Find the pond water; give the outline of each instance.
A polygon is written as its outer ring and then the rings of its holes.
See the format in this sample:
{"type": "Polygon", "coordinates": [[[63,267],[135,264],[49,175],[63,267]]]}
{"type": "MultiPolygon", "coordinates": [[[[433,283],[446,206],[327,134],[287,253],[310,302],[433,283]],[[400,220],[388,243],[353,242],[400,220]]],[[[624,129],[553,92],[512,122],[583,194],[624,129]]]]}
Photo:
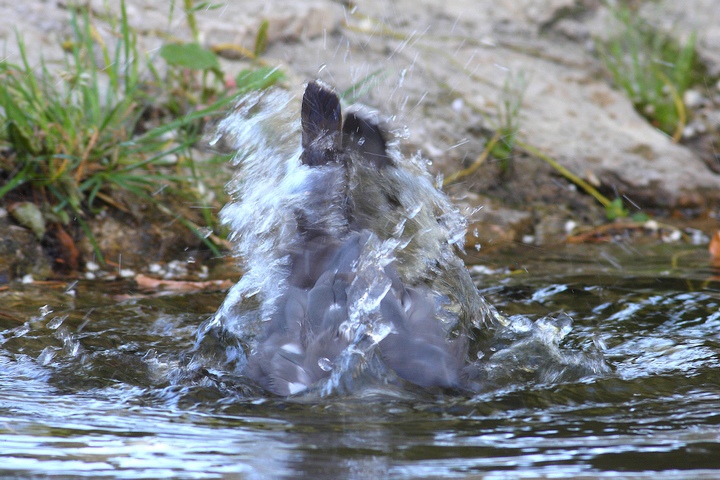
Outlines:
{"type": "Polygon", "coordinates": [[[611,370],[573,380],[541,382],[514,378],[478,394],[432,394],[338,396],[310,401],[244,395],[229,375],[214,379],[214,372],[199,372],[195,378],[180,378],[200,324],[209,318],[223,301],[224,293],[127,298],[131,286],[125,283],[82,282],[68,286],[12,285],[0,293],[0,475],[13,477],[234,478],[526,478],[551,477],[598,478],[719,478],[720,466],[720,271],[711,267],[705,247],[604,245],[600,246],[570,246],[554,250],[533,249],[482,257],[483,267],[470,267],[476,284],[490,302],[507,315],[533,319],[568,314],[574,323],[560,346],[568,352],[600,349],[611,370]]]}

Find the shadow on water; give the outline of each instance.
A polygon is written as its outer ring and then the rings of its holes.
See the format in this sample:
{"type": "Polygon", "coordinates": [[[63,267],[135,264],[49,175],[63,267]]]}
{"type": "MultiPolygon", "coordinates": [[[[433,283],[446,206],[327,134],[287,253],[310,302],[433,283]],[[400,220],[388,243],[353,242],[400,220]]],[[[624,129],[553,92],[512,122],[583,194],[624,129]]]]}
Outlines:
{"type": "Polygon", "coordinates": [[[562,348],[575,352],[600,347],[613,372],[571,381],[537,382],[518,377],[476,394],[426,393],[393,396],[366,392],[362,398],[343,397],[309,400],[245,396],[228,372],[219,370],[186,376],[197,329],[222,303],[224,295],[199,294],[117,301],[113,294],[127,293],[128,284],[79,283],[71,292],[32,286],[14,286],[0,296],[0,473],[13,476],[112,477],[216,477],[409,478],[464,477],[475,474],[490,478],[536,478],[542,476],[636,478],[716,478],[720,467],[720,376],[718,366],[720,319],[720,282],[703,249],[651,247],[631,251],[615,246],[583,246],[482,259],[485,267],[471,267],[472,276],[486,298],[507,316],[534,319],[565,313],[574,319],[573,328],[562,341],[562,348]]]}

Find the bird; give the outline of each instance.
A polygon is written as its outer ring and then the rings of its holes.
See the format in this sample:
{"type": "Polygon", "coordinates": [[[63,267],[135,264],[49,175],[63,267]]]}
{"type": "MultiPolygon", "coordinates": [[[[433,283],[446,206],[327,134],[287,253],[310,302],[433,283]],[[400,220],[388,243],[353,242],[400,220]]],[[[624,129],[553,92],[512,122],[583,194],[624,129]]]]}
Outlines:
{"type": "Polygon", "coordinates": [[[393,146],[381,121],[359,110],[343,114],[340,97],[332,87],[318,80],[306,84],[300,112],[300,154],[294,167],[305,173],[284,227],[286,243],[276,242],[274,255],[282,260],[284,278],[277,293],[266,295],[267,314],[259,331],[252,339],[245,374],[269,393],[281,396],[299,395],[329,380],[346,352],[357,351],[360,344],[370,344],[380,373],[423,389],[459,389],[463,383],[464,369],[472,355],[471,333],[481,327],[488,310],[456,251],[464,230],[464,219],[436,187],[427,173],[414,162],[405,160],[393,146]]]}

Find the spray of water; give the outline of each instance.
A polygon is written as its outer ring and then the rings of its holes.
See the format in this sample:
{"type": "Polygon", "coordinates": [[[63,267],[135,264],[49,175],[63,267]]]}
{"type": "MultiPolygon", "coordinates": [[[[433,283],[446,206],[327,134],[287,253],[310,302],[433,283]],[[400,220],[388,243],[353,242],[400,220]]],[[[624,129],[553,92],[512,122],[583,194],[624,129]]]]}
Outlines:
{"type": "Polygon", "coordinates": [[[218,313],[201,328],[194,363],[208,365],[208,343],[225,345],[228,357],[221,368],[279,395],[349,393],[380,386],[438,388],[477,391],[516,370],[554,371],[554,378],[562,377],[563,367],[584,365],[583,372],[602,370],[602,361],[590,365],[584,356],[563,355],[557,346],[569,329],[569,319],[533,321],[502,317],[481,297],[457,253],[462,249],[467,222],[445,195],[436,188],[421,156],[403,157],[398,147],[398,138],[387,138],[375,115],[356,109],[347,114],[341,131],[340,103],[331,88],[312,82],[301,105],[293,95],[277,89],[243,97],[229,117],[219,125],[218,134],[238,151],[234,161],[238,171],[228,187],[234,199],[221,212],[245,272],[241,280],[232,288],[218,313]],[[539,363],[531,351],[549,359],[539,363]]]}

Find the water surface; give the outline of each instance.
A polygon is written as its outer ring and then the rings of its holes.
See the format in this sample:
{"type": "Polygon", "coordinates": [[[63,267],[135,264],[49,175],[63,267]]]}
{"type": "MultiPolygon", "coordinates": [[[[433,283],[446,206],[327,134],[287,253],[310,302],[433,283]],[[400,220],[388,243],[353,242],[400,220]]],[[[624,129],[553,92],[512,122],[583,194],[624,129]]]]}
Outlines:
{"type": "Polygon", "coordinates": [[[224,298],[223,293],[118,300],[117,295],[132,293],[127,283],[81,282],[71,288],[13,285],[0,295],[0,474],[24,477],[219,478],[226,476],[245,478],[464,478],[475,474],[489,478],[585,477],[592,478],[717,478],[720,474],[720,344],[720,273],[711,267],[704,247],[570,246],[556,250],[531,249],[483,258],[483,267],[471,267],[475,281],[488,300],[510,318],[538,319],[565,314],[573,319],[572,329],[561,342],[563,352],[600,350],[613,371],[570,381],[545,381],[511,378],[477,395],[435,394],[389,395],[366,393],[363,398],[339,397],[310,401],[244,395],[242,380],[220,372],[200,372],[193,378],[183,377],[198,326],[212,315],[224,298]]]}

